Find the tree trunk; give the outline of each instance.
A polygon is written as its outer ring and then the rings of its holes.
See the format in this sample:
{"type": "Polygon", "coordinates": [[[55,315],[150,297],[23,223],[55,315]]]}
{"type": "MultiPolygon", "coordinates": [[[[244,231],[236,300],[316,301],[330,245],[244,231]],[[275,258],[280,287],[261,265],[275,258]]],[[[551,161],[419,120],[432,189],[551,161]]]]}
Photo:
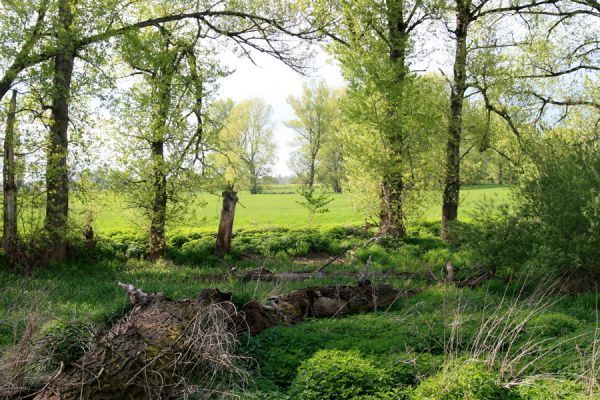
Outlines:
{"type": "Polygon", "coordinates": [[[315,175],[315,159],[314,156],[311,160],[310,166],[309,169],[308,184],[308,188],[311,189],[312,189],[314,185],[315,175]]]}
{"type": "Polygon", "coordinates": [[[164,257],[166,249],[165,227],[166,223],[167,194],[166,191],[167,182],[164,164],[164,141],[156,141],[152,143],[153,181],[153,192],[154,190],[152,209],[150,230],[149,243],[149,249],[148,256],[150,260],[156,260],[164,257]]]}
{"type": "Polygon", "coordinates": [[[52,119],[47,156],[46,177],[47,197],[45,226],[49,236],[50,249],[48,255],[48,262],[63,262],[66,257],[69,198],[69,171],[67,162],[68,146],[69,101],[75,53],[72,47],[71,32],[73,18],[70,0],[60,0],[58,9],[59,21],[58,44],[61,48],[60,52],[55,58],[52,97],[52,119]]]}
{"type": "Polygon", "coordinates": [[[334,178],[333,183],[333,192],[336,193],[342,193],[342,188],[340,182],[340,180],[336,178],[334,178]]]}
{"type": "Polygon", "coordinates": [[[17,189],[15,181],[15,145],[16,141],[15,126],[16,112],[17,92],[13,91],[7,118],[4,146],[3,181],[3,189],[4,195],[3,206],[4,212],[3,219],[4,223],[3,228],[3,240],[2,245],[6,255],[9,260],[14,260],[18,234],[17,227],[17,189]]]}
{"type": "Polygon", "coordinates": [[[387,235],[402,237],[407,233],[404,224],[403,199],[403,182],[402,175],[398,173],[396,174],[388,174],[384,179],[381,185],[380,200],[380,224],[378,234],[382,236],[387,235]]]}
{"type": "Polygon", "coordinates": [[[222,192],[222,209],[216,243],[216,254],[221,255],[229,253],[231,249],[231,242],[235,211],[236,205],[238,200],[237,193],[232,190],[226,190],[222,192]]]}
{"type": "Polygon", "coordinates": [[[406,49],[409,40],[404,21],[402,0],[387,0],[388,28],[390,39],[390,52],[389,57],[395,73],[394,81],[396,92],[390,96],[388,113],[391,120],[398,121],[393,127],[394,131],[386,132],[387,144],[390,151],[390,170],[383,176],[380,195],[380,221],[379,234],[403,237],[406,233],[404,222],[403,202],[404,198],[404,182],[400,165],[402,164],[404,155],[404,135],[402,123],[399,119],[401,114],[403,85],[405,81],[407,68],[405,63],[406,49]]]}
{"type": "Polygon", "coordinates": [[[453,84],[451,92],[449,129],[446,150],[445,182],[443,194],[441,238],[447,239],[449,224],[457,219],[458,212],[460,185],[460,149],[462,134],[463,103],[467,86],[466,81],[467,43],[468,28],[470,21],[468,5],[461,0],[457,0],[456,17],[457,21],[456,32],[456,45],[453,84]]]}
{"type": "Polygon", "coordinates": [[[251,171],[250,184],[250,193],[253,194],[258,194],[259,191],[258,186],[258,177],[257,177],[255,172],[253,171],[251,171]]]}
{"type": "Polygon", "coordinates": [[[151,260],[156,260],[164,257],[166,252],[166,244],[165,231],[167,208],[167,173],[164,152],[164,145],[167,126],[171,103],[171,99],[172,81],[175,70],[175,61],[173,57],[169,57],[170,53],[166,53],[164,61],[165,62],[159,70],[155,83],[158,87],[158,109],[152,125],[151,159],[152,165],[152,184],[153,196],[151,209],[148,257],[151,260]]]}

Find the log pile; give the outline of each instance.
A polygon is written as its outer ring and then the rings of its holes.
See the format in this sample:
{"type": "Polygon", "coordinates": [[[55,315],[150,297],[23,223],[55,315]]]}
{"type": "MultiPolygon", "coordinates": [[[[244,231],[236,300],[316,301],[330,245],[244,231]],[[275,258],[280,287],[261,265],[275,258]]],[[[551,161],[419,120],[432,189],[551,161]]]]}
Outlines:
{"type": "Polygon", "coordinates": [[[46,400],[96,399],[101,400],[124,399],[158,399],[185,398],[192,381],[203,386],[192,388],[195,392],[204,390],[207,398],[218,391],[225,392],[245,381],[245,372],[237,368],[240,360],[235,350],[240,335],[249,334],[254,335],[278,324],[294,324],[309,318],[332,317],[386,309],[400,298],[412,295],[414,292],[396,289],[388,285],[373,286],[368,283],[356,286],[336,286],[299,289],[284,295],[273,297],[264,305],[253,300],[238,310],[231,301],[231,293],[205,288],[196,299],[170,300],[160,293],[148,294],[133,286],[120,284],[131,300],[134,308],[105,334],[73,365],[63,366],[50,377],[34,399],[46,400]]]}

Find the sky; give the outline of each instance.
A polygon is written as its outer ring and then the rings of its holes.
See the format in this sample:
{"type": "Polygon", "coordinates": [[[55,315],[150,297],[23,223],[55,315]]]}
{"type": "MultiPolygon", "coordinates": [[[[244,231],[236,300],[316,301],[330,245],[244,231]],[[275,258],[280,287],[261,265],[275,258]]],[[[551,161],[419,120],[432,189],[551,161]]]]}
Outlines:
{"type": "Polygon", "coordinates": [[[272,175],[293,175],[288,165],[289,156],[294,149],[292,142],[294,138],[294,132],[289,128],[285,126],[285,122],[294,118],[294,113],[286,100],[289,95],[300,96],[302,89],[302,84],[313,79],[324,79],[330,87],[342,87],[344,82],[339,68],[333,60],[321,50],[316,47],[314,60],[311,64],[313,68],[308,76],[303,76],[272,57],[264,54],[253,54],[254,64],[246,58],[238,57],[224,49],[220,57],[223,63],[229,67],[235,69],[234,73],[221,80],[218,94],[218,98],[229,98],[238,101],[254,97],[260,97],[273,108],[273,116],[274,134],[277,145],[277,158],[272,170],[272,175]]]}

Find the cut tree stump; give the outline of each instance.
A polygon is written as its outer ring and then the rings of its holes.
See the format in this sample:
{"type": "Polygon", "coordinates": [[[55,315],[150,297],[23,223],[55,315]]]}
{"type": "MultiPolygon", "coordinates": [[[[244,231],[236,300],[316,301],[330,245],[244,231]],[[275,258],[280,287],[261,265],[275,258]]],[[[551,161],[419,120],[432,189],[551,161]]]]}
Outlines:
{"type": "Polygon", "coordinates": [[[51,374],[44,387],[34,398],[38,400],[63,400],[86,399],[108,400],[117,399],[163,399],[180,398],[189,386],[189,378],[210,377],[210,381],[200,380],[210,389],[226,390],[234,382],[243,380],[242,371],[236,369],[240,359],[235,354],[238,337],[245,334],[255,335],[275,325],[298,323],[309,317],[332,317],[387,309],[400,298],[414,295],[415,291],[395,289],[389,285],[335,286],[306,288],[295,290],[290,293],[270,298],[267,305],[251,301],[238,310],[231,301],[231,294],[217,289],[204,289],[196,299],[171,300],[159,293],[148,294],[131,285],[119,284],[128,295],[134,308],[96,342],[77,362],[51,374]]]}

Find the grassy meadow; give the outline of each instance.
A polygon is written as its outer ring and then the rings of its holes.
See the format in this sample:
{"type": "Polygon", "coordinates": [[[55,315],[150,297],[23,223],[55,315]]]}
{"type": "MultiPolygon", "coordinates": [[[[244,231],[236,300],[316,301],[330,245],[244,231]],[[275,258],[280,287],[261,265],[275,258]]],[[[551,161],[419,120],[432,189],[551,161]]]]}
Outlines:
{"type": "MultiPolygon", "coordinates": [[[[265,188],[264,193],[253,195],[246,191],[238,193],[239,203],[236,209],[235,228],[302,227],[307,226],[307,212],[297,202],[302,198],[297,193],[298,185],[272,185],[265,188]]],[[[91,211],[95,216],[95,226],[98,232],[139,229],[141,219],[138,211],[129,207],[123,198],[112,192],[96,192],[88,194],[84,199],[75,199],[73,207],[76,216],[80,216],[86,211],[91,211]]],[[[194,195],[184,214],[171,226],[172,228],[210,230],[217,229],[220,213],[220,195],[208,193],[199,193],[194,195]]],[[[353,225],[360,225],[365,223],[365,215],[355,207],[357,198],[351,193],[331,194],[333,200],[327,207],[330,212],[316,216],[313,223],[318,226],[353,225]]],[[[460,219],[467,222],[479,203],[489,201],[497,203],[509,201],[510,188],[493,185],[485,185],[473,187],[466,187],[461,192],[460,219]]],[[[426,197],[417,217],[420,220],[435,221],[441,219],[441,192],[431,192],[426,197]]]]}

